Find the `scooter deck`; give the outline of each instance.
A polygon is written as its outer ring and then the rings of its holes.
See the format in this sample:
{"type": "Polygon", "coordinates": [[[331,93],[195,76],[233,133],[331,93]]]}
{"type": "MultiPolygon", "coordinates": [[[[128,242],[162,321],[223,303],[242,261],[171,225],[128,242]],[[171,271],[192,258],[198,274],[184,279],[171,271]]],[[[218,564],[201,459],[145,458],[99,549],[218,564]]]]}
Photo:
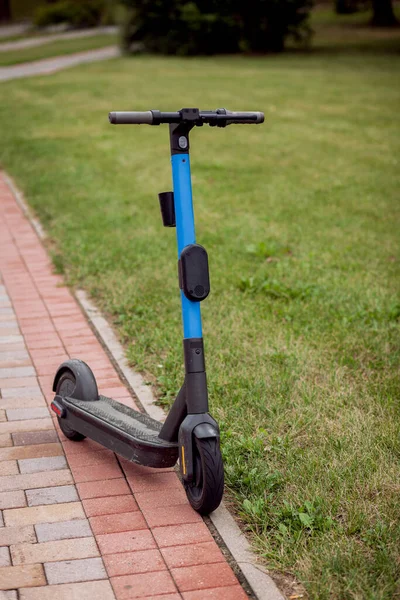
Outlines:
{"type": "Polygon", "coordinates": [[[146,415],[110,398],[100,395],[98,400],[92,401],[86,401],[68,397],[62,397],[62,403],[66,411],[67,424],[74,430],[79,432],[133,462],[155,468],[171,467],[176,463],[178,456],[178,443],[162,440],[159,436],[162,425],[157,421],[146,415]]]}

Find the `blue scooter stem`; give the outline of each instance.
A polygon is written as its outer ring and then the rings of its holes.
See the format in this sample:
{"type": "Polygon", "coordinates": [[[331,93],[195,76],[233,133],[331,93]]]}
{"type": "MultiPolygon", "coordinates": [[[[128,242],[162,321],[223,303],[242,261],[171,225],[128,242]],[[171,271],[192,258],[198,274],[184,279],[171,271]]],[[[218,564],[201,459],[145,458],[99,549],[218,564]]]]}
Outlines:
{"type": "MultiPolygon", "coordinates": [[[[176,154],[171,156],[174,197],[178,254],[178,260],[183,249],[188,245],[196,242],[195,235],[195,231],[191,181],[190,160],[189,154],[176,154]]],[[[200,302],[193,301],[188,299],[181,289],[181,301],[184,338],[202,338],[202,328],[200,302]]]]}

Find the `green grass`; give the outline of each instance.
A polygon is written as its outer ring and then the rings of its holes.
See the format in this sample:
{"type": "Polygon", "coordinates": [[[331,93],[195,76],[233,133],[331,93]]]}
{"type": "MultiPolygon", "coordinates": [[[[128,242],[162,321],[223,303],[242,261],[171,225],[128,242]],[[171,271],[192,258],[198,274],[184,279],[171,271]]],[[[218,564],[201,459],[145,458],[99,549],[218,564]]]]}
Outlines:
{"type": "MultiPolygon", "coordinates": [[[[43,39],[56,34],[54,32],[44,29],[38,29],[33,27],[27,30],[23,33],[13,35],[5,37],[0,37],[0,47],[3,42],[7,42],[18,41],[29,39],[43,38],[43,39]]],[[[98,31],[97,28],[92,28],[93,36],[99,35],[96,32],[98,31]]],[[[74,30],[66,30],[65,32],[61,32],[60,35],[62,36],[66,33],[70,33],[74,30]]],[[[81,30],[75,30],[79,32],[81,30]]]]}
{"type": "Polygon", "coordinates": [[[290,53],[277,57],[185,59],[142,57],[82,66],[50,77],[3,83],[0,89],[1,164],[18,182],[49,233],[54,264],[72,286],[84,287],[111,319],[126,347],[130,362],[155,384],[161,403],[168,405],[182,382],[182,345],[174,231],[162,228],[156,193],[171,188],[167,127],[110,127],[106,116],[109,110],[175,109],[186,106],[265,110],[266,124],[256,127],[202,128],[191,133],[194,196],[198,241],[209,250],[212,292],[203,307],[211,411],[220,423],[227,484],[233,505],[262,559],[277,575],[294,574],[314,600],[392,600],[400,595],[400,553],[399,488],[400,475],[399,342],[399,251],[400,55],[342,50],[340,54],[330,52],[290,53]]]}
{"type": "Polygon", "coordinates": [[[16,34],[8,36],[0,37],[0,46],[2,43],[6,43],[14,41],[21,41],[19,40],[30,38],[28,39],[39,37],[43,37],[47,35],[42,32],[39,31],[39,30],[29,29],[23,33],[16,34]]]}
{"type": "Polygon", "coordinates": [[[117,35],[103,34],[89,37],[68,39],[51,42],[40,46],[5,52],[0,52],[0,66],[7,66],[25,62],[29,62],[61,55],[66,55],[100,48],[112,45],[118,42],[117,35]]]}

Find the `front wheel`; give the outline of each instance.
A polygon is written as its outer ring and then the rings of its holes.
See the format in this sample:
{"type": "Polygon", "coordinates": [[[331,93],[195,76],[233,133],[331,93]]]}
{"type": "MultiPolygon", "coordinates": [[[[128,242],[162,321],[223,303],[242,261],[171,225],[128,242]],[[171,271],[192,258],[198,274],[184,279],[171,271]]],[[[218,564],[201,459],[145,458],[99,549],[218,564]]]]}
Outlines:
{"type": "Polygon", "coordinates": [[[194,449],[194,478],[193,482],[184,482],[185,490],[191,506],[198,512],[203,515],[209,514],[217,508],[220,504],[222,499],[224,486],[224,478],[223,463],[218,440],[214,438],[206,439],[200,439],[194,438],[195,444],[194,449]]]}

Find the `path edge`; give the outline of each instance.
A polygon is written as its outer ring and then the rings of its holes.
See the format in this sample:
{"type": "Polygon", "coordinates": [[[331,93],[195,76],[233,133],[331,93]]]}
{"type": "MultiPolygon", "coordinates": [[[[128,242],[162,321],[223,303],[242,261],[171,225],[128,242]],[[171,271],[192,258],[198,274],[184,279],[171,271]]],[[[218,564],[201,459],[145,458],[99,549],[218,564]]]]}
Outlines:
{"type": "MultiPolygon", "coordinates": [[[[248,584],[257,600],[285,600],[285,596],[280,592],[277,586],[265,568],[258,563],[258,559],[251,547],[249,542],[224,503],[223,501],[219,508],[209,515],[214,526],[248,584]]],[[[117,338],[113,329],[101,312],[88,297],[84,290],[75,290],[69,289],[73,294],[97,337],[109,355],[128,386],[134,393],[145,412],[158,421],[164,421],[166,415],[163,409],[155,404],[156,399],[152,391],[151,386],[146,384],[142,376],[130,367],[126,358],[123,347],[117,338]]],[[[40,222],[34,215],[27,203],[23,194],[14,181],[5,171],[0,170],[4,178],[25,216],[30,222],[42,244],[48,238],[40,222]]]]}
{"type": "Polygon", "coordinates": [[[17,79],[34,77],[39,76],[46,76],[84,64],[89,64],[101,61],[105,61],[119,57],[121,53],[118,45],[114,44],[100,48],[67,54],[59,55],[54,56],[29,62],[18,63],[13,65],[4,66],[0,66],[0,82],[5,82],[17,79]]]}

